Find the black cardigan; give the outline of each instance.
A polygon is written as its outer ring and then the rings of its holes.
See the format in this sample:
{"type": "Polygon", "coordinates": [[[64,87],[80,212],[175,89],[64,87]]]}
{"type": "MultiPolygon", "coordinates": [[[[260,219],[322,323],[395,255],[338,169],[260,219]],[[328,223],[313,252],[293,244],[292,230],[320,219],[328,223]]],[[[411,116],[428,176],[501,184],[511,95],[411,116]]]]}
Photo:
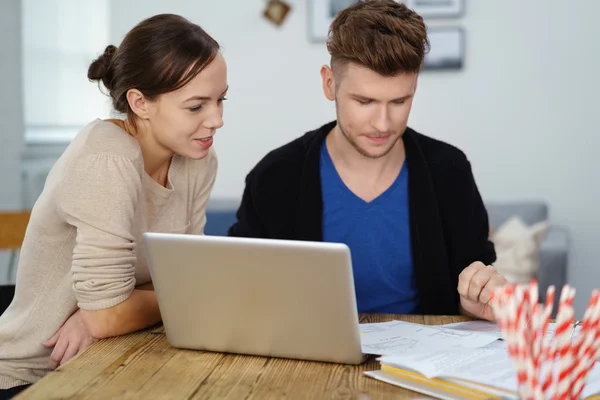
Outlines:
{"type": "MultiPolygon", "coordinates": [[[[463,152],[453,146],[418,133],[408,127],[403,135],[409,174],[409,196],[411,241],[416,280],[420,303],[420,312],[432,315],[455,315],[459,313],[458,276],[463,269],[476,260],[488,265],[495,261],[496,256],[493,244],[488,240],[489,228],[487,213],[473,176],[470,164],[463,152]]],[[[237,215],[237,221],[229,230],[229,236],[318,241],[322,241],[322,198],[320,182],[320,150],[322,142],[335,125],[333,121],[267,154],[246,177],[246,185],[237,215]]]]}

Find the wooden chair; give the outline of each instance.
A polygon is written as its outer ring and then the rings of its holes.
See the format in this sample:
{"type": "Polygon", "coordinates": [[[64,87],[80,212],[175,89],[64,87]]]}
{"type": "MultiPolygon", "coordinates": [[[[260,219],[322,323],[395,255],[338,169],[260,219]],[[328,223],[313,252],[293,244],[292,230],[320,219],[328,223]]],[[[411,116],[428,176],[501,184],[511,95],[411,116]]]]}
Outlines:
{"type": "Polygon", "coordinates": [[[30,211],[20,211],[8,212],[0,212],[0,250],[10,251],[9,270],[8,268],[7,281],[12,278],[16,263],[17,255],[22,245],[25,235],[26,229],[28,225],[30,217],[30,211]]]}

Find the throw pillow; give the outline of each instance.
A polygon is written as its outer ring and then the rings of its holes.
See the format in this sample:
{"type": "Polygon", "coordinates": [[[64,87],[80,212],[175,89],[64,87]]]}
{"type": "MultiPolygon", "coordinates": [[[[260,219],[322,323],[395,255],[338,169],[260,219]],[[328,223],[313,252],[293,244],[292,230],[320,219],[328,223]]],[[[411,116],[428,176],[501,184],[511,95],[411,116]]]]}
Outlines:
{"type": "Polygon", "coordinates": [[[509,282],[514,283],[526,283],[535,278],[539,269],[539,247],[547,232],[549,227],[549,221],[544,221],[528,226],[518,217],[511,217],[499,227],[495,229],[490,236],[490,240],[494,243],[497,256],[497,261],[493,264],[499,273],[504,275],[509,282]]]}

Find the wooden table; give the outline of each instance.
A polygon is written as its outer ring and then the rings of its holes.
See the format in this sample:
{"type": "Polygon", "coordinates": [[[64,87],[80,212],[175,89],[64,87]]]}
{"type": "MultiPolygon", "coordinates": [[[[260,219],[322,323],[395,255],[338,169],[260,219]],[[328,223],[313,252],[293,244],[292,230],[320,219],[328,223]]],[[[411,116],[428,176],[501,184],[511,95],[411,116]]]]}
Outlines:
{"type": "MultiPolygon", "coordinates": [[[[361,372],[379,369],[379,364],[373,357],[360,366],[354,366],[263,357],[257,357],[175,349],[169,346],[161,327],[115,338],[100,341],[66,364],[51,373],[16,398],[20,400],[33,399],[236,399],[400,399],[426,397],[367,377],[361,372]]],[[[469,320],[465,317],[448,316],[361,315],[361,323],[387,321],[396,319],[432,325],[469,320]]]]}

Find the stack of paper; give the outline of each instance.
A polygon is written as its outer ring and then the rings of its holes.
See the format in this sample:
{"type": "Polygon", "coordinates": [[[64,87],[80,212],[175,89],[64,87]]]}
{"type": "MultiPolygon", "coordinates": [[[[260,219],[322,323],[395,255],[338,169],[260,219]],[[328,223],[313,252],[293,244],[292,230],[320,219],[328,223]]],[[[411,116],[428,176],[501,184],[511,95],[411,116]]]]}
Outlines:
{"type": "Polygon", "coordinates": [[[362,352],[366,354],[387,355],[401,354],[408,351],[413,352],[435,350],[458,350],[482,347],[498,340],[499,336],[493,333],[451,329],[441,326],[430,326],[400,321],[366,324],[360,324],[362,352]]]}
{"type": "MultiPolygon", "coordinates": [[[[502,333],[499,326],[495,323],[487,321],[477,320],[473,321],[470,321],[454,323],[442,325],[436,325],[436,327],[444,328],[448,329],[465,331],[470,332],[485,333],[497,336],[499,339],[502,338],[502,333]]],[[[556,323],[550,323],[548,327],[548,333],[553,334],[556,327],[556,323]]],[[[573,333],[574,338],[581,329],[580,324],[574,328],[573,333]]]]}
{"type": "MultiPolygon", "coordinates": [[[[364,372],[367,376],[440,399],[461,399],[518,398],[515,372],[504,341],[498,340],[501,336],[492,323],[477,321],[466,323],[437,326],[430,326],[394,321],[389,323],[361,325],[362,345],[364,353],[384,355],[380,359],[381,370],[364,372]]],[[[600,397],[600,364],[591,371],[583,396],[587,398],[596,394],[600,397]]]]}

